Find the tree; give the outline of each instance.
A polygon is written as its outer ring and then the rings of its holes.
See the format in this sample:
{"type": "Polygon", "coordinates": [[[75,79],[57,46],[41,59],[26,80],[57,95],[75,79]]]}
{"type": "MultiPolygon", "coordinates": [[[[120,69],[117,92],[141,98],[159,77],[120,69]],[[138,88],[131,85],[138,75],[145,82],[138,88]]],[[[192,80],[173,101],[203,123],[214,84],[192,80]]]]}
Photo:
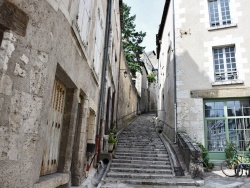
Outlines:
{"type": "Polygon", "coordinates": [[[141,72],[141,66],[143,62],[140,60],[142,54],[145,47],[142,47],[141,44],[143,42],[143,38],[146,36],[146,32],[141,32],[143,31],[137,32],[135,29],[136,26],[134,22],[136,18],[136,15],[131,16],[130,13],[131,8],[127,4],[123,3],[123,24],[122,39],[124,50],[125,58],[129,68],[133,76],[135,76],[136,72],[141,72]]]}

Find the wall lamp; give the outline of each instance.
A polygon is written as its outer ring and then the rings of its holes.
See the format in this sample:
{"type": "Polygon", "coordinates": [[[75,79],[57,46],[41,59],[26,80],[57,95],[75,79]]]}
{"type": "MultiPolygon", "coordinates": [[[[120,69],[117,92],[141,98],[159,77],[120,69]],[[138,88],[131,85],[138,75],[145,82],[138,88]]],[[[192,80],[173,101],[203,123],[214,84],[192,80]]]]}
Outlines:
{"type": "Polygon", "coordinates": [[[126,78],[128,74],[128,73],[125,69],[124,74],[125,79],[126,78]]]}
{"type": "Polygon", "coordinates": [[[120,69],[120,71],[123,70],[125,71],[123,72],[124,74],[125,79],[128,75],[128,73],[126,69],[120,69]]]}

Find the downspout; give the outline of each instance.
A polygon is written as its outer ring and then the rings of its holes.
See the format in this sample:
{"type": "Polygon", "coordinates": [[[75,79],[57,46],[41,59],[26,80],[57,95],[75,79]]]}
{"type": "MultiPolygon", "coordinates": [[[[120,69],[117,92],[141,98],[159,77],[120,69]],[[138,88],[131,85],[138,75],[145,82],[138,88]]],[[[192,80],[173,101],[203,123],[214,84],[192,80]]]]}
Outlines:
{"type": "Polygon", "coordinates": [[[98,109],[97,126],[97,130],[96,134],[98,138],[96,140],[98,146],[96,147],[98,155],[100,154],[101,139],[102,131],[102,127],[101,129],[102,123],[101,118],[103,118],[104,110],[104,103],[103,101],[105,93],[106,79],[106,71],[108,59],[109,40],[110,36],[111,15],[112,2],[111,1],[113,0],[108,0],[107,7],[106,23],[105,34],[104,52],[103,59],[102,72],[101,85],[101,89],[99,99],[98,109]]]}
{"type": "Polygon", "coordinates": [[[172,1],[173,3],[173,7],[172,5],[173,11],[172,9],[173,13],[173,41],[174,49],[173,54],[174,52],[173,56],[174,60],[174,107],[175,123],[174,121],[175,127],[175,138],[174,143],[178,142],[177,141],[177,96],[176,79],[176,48],[175,31],[175,9],[174,2],[175,4],[174,0],[172,1]]]}
{"type": "MultiPolygon", "coordinates": [[[[117,97],[116,112],[116,122],[115,120],[116,124],[116,130],[118,127],[117,123],[118,125],[117,119],[118,121],[118,110],[119,110],[118,106],[120,99],[119,101],[120,93],[120,70],[121,62],[122,48],[122,39],[120,41],[120,51],[119,64],[118,79],[118,92],[117,97]]],[[[122,36],[122,32],[119,34],[121,34],[121,38],[122,36]]]]}

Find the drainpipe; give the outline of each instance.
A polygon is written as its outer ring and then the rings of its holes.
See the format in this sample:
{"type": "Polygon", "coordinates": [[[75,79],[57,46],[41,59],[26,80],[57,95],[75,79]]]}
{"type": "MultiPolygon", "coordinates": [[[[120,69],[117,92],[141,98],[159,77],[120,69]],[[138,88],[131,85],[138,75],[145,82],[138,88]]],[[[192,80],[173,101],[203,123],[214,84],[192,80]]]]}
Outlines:
{"type": "Polygon", "coordinates": [[[97,158],[99,155],[101,150],[100,146],[101,146],[102,126],[103,121],[100,120],[103,118],[104,110],[104,99],[105,95],[106,77],[106,71],[108,60],[108,54],[109,44],[110,32],[111,20],[111,16],[112,0],[108,0],[107,7],[106,21],[105,36],[104,50],[103,61],[102,69],[101,88],[99,98],[98,110],[97,125],[97,131],[96,133],[97,137],[96,141],[97,145],[96,149],[98,154],[97,158]]]}
{"type": "Polygon", "coordinates": [[[173,7],[173,41],[174,49],[173,53],[174,57],[173,56],[174,60],[174,107],[175,123],[175,138],[174,143],[178,142],[177,141],[177,96],[176,79],[176,49],[175,32],[175,8],[174,4],[175,2],[176,1],[172,0],[173,4],[172,9],[173,7]]]}
{"type": "MultiPolygon", "coordinates": [[[[121,62],[122,48],[122,39],[120,41],[120,52],[119,63],[118,78],[118,92],[117,97],[116,112],[116,122],[115,120],[116,124],[116,130],[118,127],[117,123],[118,117],[118,110],[119,110],[118,106],[120,99],[119,101],[120,91],[120,70],[121,62]]],[[[120,36],[122,37],[122,33],[119,34],[121,34],[120,36]]]]}

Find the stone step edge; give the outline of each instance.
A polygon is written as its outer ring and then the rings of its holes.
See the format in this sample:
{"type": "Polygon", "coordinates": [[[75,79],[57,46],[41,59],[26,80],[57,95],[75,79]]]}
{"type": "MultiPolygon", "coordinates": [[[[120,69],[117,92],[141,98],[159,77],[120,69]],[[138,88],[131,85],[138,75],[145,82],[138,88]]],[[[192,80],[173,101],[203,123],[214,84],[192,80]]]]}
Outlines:
{"type": "Polygon", "coordinates": [[[143,167],[156,168],[162,168],[166,167],[167,168],[171,168],[171,164],[170,163],[168,164],[147,164],[143,163],[145,164],[141,163],[143,164],[139,163],[122,163],[112,162],[111,166],[122,166],[120,165],[129,166],[140,167],[145,168],[143,167]]]}
{"type": "Polygon", "coordinates": [[[203,186],[204,184],[204,180],[183,179],[178,178],[174,178],[164,179],[166,178],[158,179],[134,179],[120,178],[116,178],[106,177],[106,178],[103,183],[105,183],[104,185],[107,183],[113,182],[114,183],[118,182],[121,183],[126,183],[134,185],[155,185],[155,186],[159,185],[163,185],[168,186],[168,185],[181,186],[203,186]]]}
{"type": "Polygon", "coordinates": [[[150,178],[148,179],[153,179],[170,178],[174,177],[172,173],[170,174],[163,174],[147,173],[129,173],[129,174],[125,172],[111,172],[109,171],[106,176],[106,178],[111,177],[115,177],[119,178],[122,176],[125,178],[134,178],[139,179],[137,178],[145,179],[150,178]],[[119,175],[120,177],[118,177],[119,175]]]}
{"type": "MultiPolygon", "coordinates": [[[[155,173],[153,174],[162,173],[171,173],[172,175],[172,170],[171,168],[167,169],[159,169],[155,168],[157,169],[147,168],[124,168],[114,167],[110,167],[110,172],[117,172],[115,171],[119,172],[136,171],[142,171],[143,174],[144,173],[155,173]]],[[[141,173],[141,172],[137,172],[140,173],[141,173]]]]}

